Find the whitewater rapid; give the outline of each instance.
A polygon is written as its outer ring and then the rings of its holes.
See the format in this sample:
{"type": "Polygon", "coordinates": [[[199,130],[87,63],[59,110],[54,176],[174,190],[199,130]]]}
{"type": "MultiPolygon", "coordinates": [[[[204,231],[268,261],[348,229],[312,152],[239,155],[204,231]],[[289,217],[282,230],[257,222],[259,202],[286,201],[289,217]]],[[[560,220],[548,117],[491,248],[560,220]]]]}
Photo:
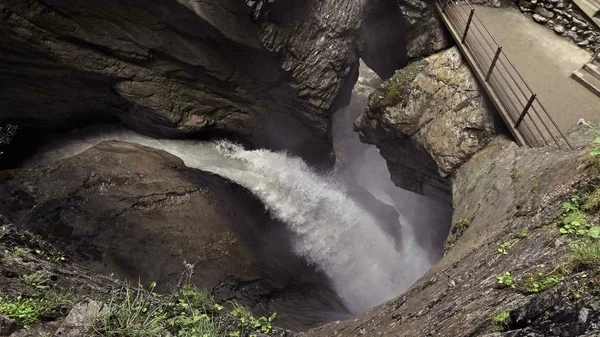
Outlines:
{"type": "Polygon", "coordinates": [[[182,159],[187,166],[211,172],[231,180],[245,187],[261,200],[271,214],[286,224],[291,233],[294,252],[324,272],[332,282],[334,289],[352,312],[362,312],[398,295],[408,287],[421,272],[411,259],[410,251],[398,251],[395,240],[383,231],[375,218],[350,197],[344,187],[331,175],[319,175],[300,159],[284,153],[261,150],[246,150],[239,146],[225,141],[212,142],[177,140],[159,140],[146,137],[124,129],[114,129],[110,131],[85,131],[81,135],[49,145],[30,161],[27,165],[42,165],[80,153],[102,141],[113,140],[136,143],[168,152],[182,159]]]}

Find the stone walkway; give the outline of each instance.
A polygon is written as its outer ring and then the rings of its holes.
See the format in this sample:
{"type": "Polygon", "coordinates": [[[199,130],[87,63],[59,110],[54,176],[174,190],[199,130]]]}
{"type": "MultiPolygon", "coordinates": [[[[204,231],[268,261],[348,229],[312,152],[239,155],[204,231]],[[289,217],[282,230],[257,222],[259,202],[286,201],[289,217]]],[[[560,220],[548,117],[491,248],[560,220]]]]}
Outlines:
{"type": "Polygon", "coordinates": [[[557,124],[561,131],[568,132],[577,122],[581,118],[593,121],[600,122],[600,99],[570,77],[572,72],[582,67],[591,58],[592,54],[580,48],[565,38],[559,36],[547,28],[536,23],[516,9],[508,8],[492,8],[481,6],[473,6],[478,16],[494,37],[499,44],[503,46],[503,50],[545,107],[557,124]]]}

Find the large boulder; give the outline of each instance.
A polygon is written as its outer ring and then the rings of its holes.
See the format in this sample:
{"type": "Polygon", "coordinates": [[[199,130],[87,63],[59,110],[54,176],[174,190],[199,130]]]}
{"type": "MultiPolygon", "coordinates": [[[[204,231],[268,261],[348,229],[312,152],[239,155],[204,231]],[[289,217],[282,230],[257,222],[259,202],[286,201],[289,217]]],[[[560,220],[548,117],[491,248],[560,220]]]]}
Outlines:
{"type": "Polygon", "coordinates": [[[448,178],[475,153],[493,139],[501,127],[495,109],[483,94],[473,75],[455,47],[418,61],[412,62],[370,95],[367,110],[356,120],[355,127],[362,141],[376,145],[387,162],[395,185],[451,203],[451,190],[448,178]]]}
{"type": "Polygon", "coordinates": [[[454,42],[437,12],[435,5],[435,1],[417,0],[397,0],[398,5],[405,21],[406,40],[407,48],[406,46],[408,60],[413,60],[425,57],[454,45],[454,42]]]}
{"type": "MultiPolygon", "coordinates": [[[[223,299],[239,299],[252,307],[303,303],[302,297],[314,305],[310,310],[344,310],[334,293],[329,290],[327,279],[293,254],[285,225],[272,219],[261,203],[245,189],[219,176],[186,167],[180,159],[165,152],[129,143],[105,142],[75,156],[41,167],[2,172],[0,187],[0,213],[22,228],[46,237],[60,249],[70,254],[74,260],[99,272],[147,284],[156,280],[160,290],[168,290],[179,282],[185,262],[196,265],[192,281],[223,299]]],[[[316,319],[303,320],[301,313],[283,324],[299,328],[315,323],[316,319]]]]}

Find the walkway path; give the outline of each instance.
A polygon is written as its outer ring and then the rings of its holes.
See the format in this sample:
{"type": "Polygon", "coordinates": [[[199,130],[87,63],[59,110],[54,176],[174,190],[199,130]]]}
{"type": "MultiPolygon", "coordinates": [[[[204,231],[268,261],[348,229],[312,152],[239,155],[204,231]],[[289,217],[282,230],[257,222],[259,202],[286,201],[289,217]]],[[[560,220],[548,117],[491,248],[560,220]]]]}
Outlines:
{"type": "Polygon", "coordinates": [[[536,23],[516,9],[506,8],[492,8],[481,6],[473,6],[479,18],[498,42],[526,81],[544,105],[563,133],[572,128],[580,118],[600,122],[600,99],[570,77],[572,72],[582,67],[591,57],[591,53],[584,50],[546,28],[536,23]]]}

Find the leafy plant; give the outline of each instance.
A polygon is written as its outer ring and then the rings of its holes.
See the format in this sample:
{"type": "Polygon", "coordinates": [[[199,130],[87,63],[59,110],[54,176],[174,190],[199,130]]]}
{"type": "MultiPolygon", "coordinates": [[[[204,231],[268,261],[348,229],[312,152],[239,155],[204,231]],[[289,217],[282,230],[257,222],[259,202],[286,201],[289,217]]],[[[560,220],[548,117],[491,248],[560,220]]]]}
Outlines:
{"type": "Polygon", "coordinates": [[[452,248],[456,242],[464,233],[468,229],[471,224],[471,219],[462,219],[457,222],[453,226],[447,240],[444,245],[443,250],[444,253],[448,252],[452,248]]]}
{"type": "Polygon", "coordinates": [[[539,273],[534,276],[524,279],[526,280],[521,279],[519,286],[520,290],[529,293],[540,293],[545,291],[553,287],[559,283],[564,280],[564,276],[557,273],[547,274],[539,273]]]}
{"type": "Polygon", "coordinates": [[[72,305],[73,299],[69,296],[52,292],[48,293],[28,298],[21,296],[11,297],[9,296],[0,298],[0,314],[4,315],[27,327],[36,322],[39,317],[50,315],[55,313],[66,314],[66,308],[72,305]]]}
{"type": "Polygon", "coordinates": [[[238,323],[237,329],[229,333],[229,337],[237,337],[244,336],[249,333],[249,337],[256,336],[253,332],[268,333],[272,330],[272,323],[276,316],[276,312],[267,318],[263,316],[257,319],[252,314],[248,309],[234,302],[234,309],[228,313],[231,317],[235,318],[238,323]]]}
{"type": "Polygon", "coordinates": [[[508,312],[504,311],[499,313],[492,318],[493,323],[499,325],[506,325],[508,322],[510,317],[508,312]]]}
{"type": "Polygon", "coordinates": [[[509,271],[505,271],[504,273],[499,276],[497,276],[497,284],[503,286],[501,287],[506,287],[515,288],[516,286],[515,281],[510,272],[509,271]]]}
{"type": "Polygon", "coordinates": [[[517,237],[521,239],[524,238],[528,237],[530,234],[529,230],[527,229],[522,230],[519,234],[518,232],[517,237]]]}
{"type": "Polygon", "coordinates": [[[20,276],[23,281],[23,282],[40,290],[48,289],[49,287],[47,283],[47,281],[41,273],[37,272],[31,274],[20,276]]]}
{"type": "Polygon", "coordinates": [[[206,313],[223,310],[222,306],[213,303],[212,299],[205,293],[192,284],[185,284],[180,291],[174,294],[174,298],[177,298],[176,302],[168,304],[173,307],[174,315],[170,318],[167,323],[177,331],[178,336],[185,337],[191,337],[200,336],[213,337],[224,336],[224,333],[217,322],[210,316],[206,313]]]}
{"type": "Polygon", "coordinates": [[[509,251],[512,246],[511,242],[502,242],[504,243],[499,243],[498,253],[502,255],[507,255],[509,251]]]}

